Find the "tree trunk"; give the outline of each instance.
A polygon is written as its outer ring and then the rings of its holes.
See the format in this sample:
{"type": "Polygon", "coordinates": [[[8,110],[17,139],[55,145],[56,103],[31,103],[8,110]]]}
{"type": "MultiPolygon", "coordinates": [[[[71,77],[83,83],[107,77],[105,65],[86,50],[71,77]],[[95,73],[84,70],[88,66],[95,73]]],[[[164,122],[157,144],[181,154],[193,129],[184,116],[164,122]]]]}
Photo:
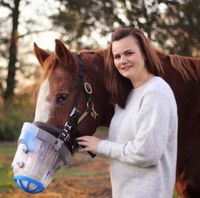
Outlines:
{"type": "Polygon", "coordinates": [[[14,7],[12,10],[12,29],[10,43],[9,54],[8,71],[6,83],[6,89],[4,95],[4,108],[6,109],[12,100],[14,94],[14,90],[16,81],[15,82],[16,71],[17,53],[18,34],[18,26],[19,12],[19,8],[20,0],[14,0],[14,7]]]}

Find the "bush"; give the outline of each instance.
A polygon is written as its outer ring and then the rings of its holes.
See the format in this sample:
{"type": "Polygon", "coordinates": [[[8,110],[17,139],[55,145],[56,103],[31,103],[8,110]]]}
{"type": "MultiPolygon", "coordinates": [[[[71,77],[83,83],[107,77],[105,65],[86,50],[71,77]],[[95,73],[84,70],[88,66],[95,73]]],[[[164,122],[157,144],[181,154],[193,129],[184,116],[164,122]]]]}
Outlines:
{"type": "Polygon", "coordinates": [[[10,104],[10,105],[6,111],[5,113],[3,110],[4,109],[0,109],[1,112],[0,117],[0,141],[7,141],[16,140],[16,138],[18,138],[22,126],[25,121],[32,121],[33,119],[33,115],[34,107],[32,99],[32,96],[28,94],[22,94],[24,95],[20,95],[16,96],[12,104],[10,104]]]}

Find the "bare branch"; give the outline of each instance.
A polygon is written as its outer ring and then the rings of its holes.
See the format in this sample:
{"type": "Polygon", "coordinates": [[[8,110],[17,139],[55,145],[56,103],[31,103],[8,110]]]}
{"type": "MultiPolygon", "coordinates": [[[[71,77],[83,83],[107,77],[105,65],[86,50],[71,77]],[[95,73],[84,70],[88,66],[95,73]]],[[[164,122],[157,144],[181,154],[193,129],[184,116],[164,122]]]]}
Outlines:
{"type": "Polygon", "coordinates": [[[10,38],[6,37],[1,37],[0,39],[0,43],[5,43],[5,44],[9,42],[10,38]]]}
{"type": "Polygon", "coordinates": [[[6,52],[2,51],[0,51],[1,58],[2,57],[6,59],[8,58],[8,56],[6,52]]]}
{"type": "Polygon", "coordinates": [[[11,9],[9,10],[13,10],[12,6],[8,3],[7,4],[4,0],[0,0],[0,5],[4,6],[5,7],[11,9]]]}
{"type": "Polygon", "coordinates": [[[24,34],[18,36],[18,38],[23,38],[29,35],[34,34],[46,32],[53,30],[53,28],[50,28],[42,30],[28,31],[24,34]]]}

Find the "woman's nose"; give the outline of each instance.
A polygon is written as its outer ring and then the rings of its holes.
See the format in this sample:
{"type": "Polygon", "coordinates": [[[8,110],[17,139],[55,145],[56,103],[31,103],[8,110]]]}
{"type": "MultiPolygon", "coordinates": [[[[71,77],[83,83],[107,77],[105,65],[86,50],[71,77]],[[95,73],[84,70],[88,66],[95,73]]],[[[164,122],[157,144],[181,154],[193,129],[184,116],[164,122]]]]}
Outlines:
{"type": "Polygon", "coordinates": [[[128,60],[127,59],[125,56],[121,56],[120,59],[120,64],[126,64],[128,60]]]}

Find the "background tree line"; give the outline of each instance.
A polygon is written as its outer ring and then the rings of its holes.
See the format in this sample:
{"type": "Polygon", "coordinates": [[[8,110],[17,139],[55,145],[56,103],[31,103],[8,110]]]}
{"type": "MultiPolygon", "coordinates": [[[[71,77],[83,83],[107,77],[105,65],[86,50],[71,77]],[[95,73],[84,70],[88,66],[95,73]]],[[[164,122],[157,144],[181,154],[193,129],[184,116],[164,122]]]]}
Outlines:
{"type": "Polygon", "coordinates": [[[38,75],[38,70],[31,58],[33,55],[32,42],[32,36],[41,34],[46,31],[53,31],[59,33],[59,37],[70,47],[76,50],[83,48],[93,49],[101,46],[94,34],[94,32],[103,38],[107,38],[111,31],[120,26],[134,26],[146,32],[153,44],[167,53],[198,57],[200,54],[200,47],[199,43],[200,39],[200,24],[199,20],[200,16],[200,4],[198,0],[103,0],[99,1],[93,0],[46,0],[36,2],[29,0],[0,0],[0,12],[2,13],[0,17],[0,90],[1,102],[0,100],[2,116],[0,114],[0,132],[1,130],[1,119],[12,102],[15,95],[15,90],[20,87],[19,79],[33,78],[38,75]]]}

